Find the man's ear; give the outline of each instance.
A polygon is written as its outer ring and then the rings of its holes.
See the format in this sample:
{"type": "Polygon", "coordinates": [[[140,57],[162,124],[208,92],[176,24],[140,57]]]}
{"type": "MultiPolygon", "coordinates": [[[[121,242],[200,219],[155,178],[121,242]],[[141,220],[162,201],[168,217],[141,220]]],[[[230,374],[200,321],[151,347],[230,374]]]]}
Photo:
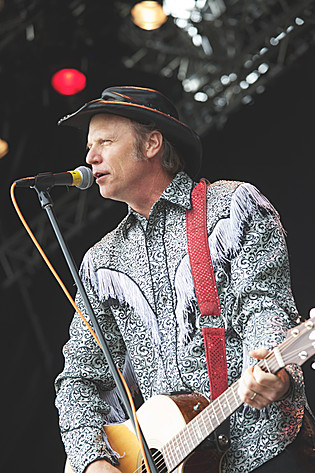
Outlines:
{"type": "Polygon", "coordinates": [[[154,157],[158,154],[162,147],[163,143],[163,136],[160,131],[156,130],[154,130],[147,135],[147,140],[145,146],[145,153],[147,158],[149,159],[154,157]]]}

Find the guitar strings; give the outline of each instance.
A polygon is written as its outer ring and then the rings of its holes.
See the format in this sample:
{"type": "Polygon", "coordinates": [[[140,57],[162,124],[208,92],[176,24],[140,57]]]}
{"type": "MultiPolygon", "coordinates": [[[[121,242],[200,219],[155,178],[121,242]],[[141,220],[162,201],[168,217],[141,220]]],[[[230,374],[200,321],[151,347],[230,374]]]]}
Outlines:
{"type": "Polygon", "coordinates": [[[228,394],[226,391],[220,398],[225,397],[225,405],[228,404],[229,408],[229,415],[223,416],[220,408],[216,414],[215,409],[220,402],[219,397],[211,403],[197,416],[193,419],[166,444],[162,447],[165,453],[165,457],[169,450],[170,452],[181,450],[183,446],[185,447],[182,437],[186,438],[185,443],[187,447],[188,439],[187,433],[190,433],[190,438],[192,441],[192,436],[197,430],[199,435],[196,435],[196,439],[195,444],[190,451],[192,451],[209,435],[235,410],[242,404],[240,398],[236,396],[236,392],[238,384],[238,381],[230,387],[228,394]],[[235,408],[231,408],[232,401],[237,404],[235,408]],[[211,412],[216,416],[211,418],[211,412]],[[200,442],[200,433],[202,435],[202,439],[200,442]]]}
{"type": "MultiPolygon", "coordinates": [[[[167,473],[167,471],[165,463],[163,456],[161,452],[157,451],[152,454],[152,458],[157,468],[158,473],[167,473]],[[162,467],[165,469],[160,469],[162,467]]],[[[148,471],[146,467],[142,464],[136,470],[135,469],[133,473],[141,472],[142,473],[148,473],[148,471]]]]}
{"type": "MultiPolygon", "coordinates": [[[[278,347],[280,351],[285,349],[287,350],[291,345],[295,346],[296,344],[296,337],[291,336],[282,342],[278,347]]],[[[264,360],[265,360],[271,359],[271,361],[275,361],[275,363],[271,363],[272,365],[273,371],[277,371],[277,370],[279,366],[277,361],[273,352],[270,352],[266,357],[265,359],[260,361],[259,365],[263,364],[264,360]]],[[[291,351],[281,355],[284,355],[284,357],[292,357],[294,353],[295,354],[299,353],[300,351],[309,347],[309,343],[304,343],[306,344],[302,347],[300,346],[295,348],[291,351]]],[[[299,334],[297,335],[299,338],[307,333],[310,329],[305,326],[305,324],[303,324],[297,327],[299,327],[299,334]]]]}

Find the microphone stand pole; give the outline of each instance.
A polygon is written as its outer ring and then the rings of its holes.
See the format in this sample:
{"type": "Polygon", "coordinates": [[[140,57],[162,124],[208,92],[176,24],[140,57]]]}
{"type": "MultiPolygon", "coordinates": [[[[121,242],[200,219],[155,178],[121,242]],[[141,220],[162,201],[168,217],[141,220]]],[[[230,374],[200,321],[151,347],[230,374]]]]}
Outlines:
{"type": "MultiPolygon", "coordinates": [[[[80,293],[96,334],[100,343],[101,347],[110,369],[117,387],[125,406],[127,412],[135,428],[135,422],[129,400],[123,384],[103,334],[101,330],[94,312],[83,285],[73,258],[64,239],[54,213],[52,199],[49,193],[50,187],[47,187],[47,183],[39,181],[33,186],[37,192],[41,206],[46,212],[57,238],[77,288],[80,293]]],[[[146,457],[147,458],[151,473],[158,473],[145,439],[140,428],[140,433],[146,457]]]]}

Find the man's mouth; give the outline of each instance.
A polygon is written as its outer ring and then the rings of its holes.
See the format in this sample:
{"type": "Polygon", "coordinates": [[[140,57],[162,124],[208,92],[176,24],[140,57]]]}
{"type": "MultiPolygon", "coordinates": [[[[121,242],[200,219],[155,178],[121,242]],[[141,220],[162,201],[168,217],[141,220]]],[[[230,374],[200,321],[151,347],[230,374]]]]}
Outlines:
{"type": "Polygon", "coordinates": [[[93,175],[97,183],[100,179],[101,179],[109,174],[108,172],[97,172],[93,173],[93,175]]]}

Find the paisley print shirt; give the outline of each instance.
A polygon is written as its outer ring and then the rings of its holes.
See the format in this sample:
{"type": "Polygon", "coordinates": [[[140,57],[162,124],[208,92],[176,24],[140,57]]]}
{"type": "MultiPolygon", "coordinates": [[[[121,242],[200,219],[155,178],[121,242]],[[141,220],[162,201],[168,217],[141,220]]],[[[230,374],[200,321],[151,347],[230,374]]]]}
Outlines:
{"type": "MultiPolygon", "coordinates": [[[[115,230],[108,234],[88,251],[82,262],[81,275],[88,295],[115,362],[124,374],[132,390],[138,385],[144,400],[158,394],[184,390],[198,391],[210,398],[209,385],[202,333],[202,326],[225,327],[228,380],[230,385],[241,376],[242,371],[253,362],[248,355],[249,350],[262,346],[271,348],[282,342],[288,329],[296,324],[298,317],[291,291],[288,258],[283,230],[277,213],[268,200],[253,186],[247,183],[220,181],[209,185],[207,191],[207,215],[208,237],[222,313],[220,317],[200,315],[195,294],[187,251],[186,230],[186,210],[191,209],[191,191],[196,184],[182,171],[173,180],[152,208],[148,220],[129,208],[128,214],[115,230]]],[[[75,473],[82,473],[91,462],[102,457],[117,464],[117,457],[105,437],[102,428],[105,424],[124,420],[125,414],[104,356],[80,317],[75,313],[70,329],[70,337],[64,348],[65,365],[63,372],[56,378],[56,404],[59,411],[61,433],[71,465],[75,473]]],[[[296,364],[285,367],[291,376],[292,391],[286,399],[274,403],[261,411],[253,409],[245,405],[230,416],[231,446],[223,461],[222,470],[226,473],[248,472],[280,453],[296,436],[301,426],[305,401],[302,371],[296,364]]],[[[79,294],[76,303],[88,320],[79,294]]]]}

